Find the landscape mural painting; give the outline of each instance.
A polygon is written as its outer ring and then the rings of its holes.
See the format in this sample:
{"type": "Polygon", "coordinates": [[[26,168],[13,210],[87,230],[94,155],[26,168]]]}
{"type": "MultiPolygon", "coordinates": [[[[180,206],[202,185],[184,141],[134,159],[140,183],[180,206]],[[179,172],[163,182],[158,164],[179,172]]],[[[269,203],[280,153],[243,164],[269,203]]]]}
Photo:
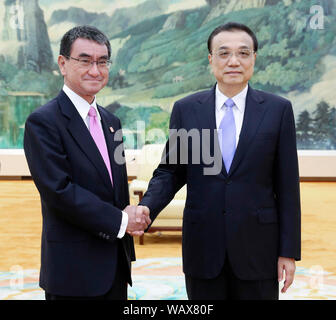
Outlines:
{"type": "Polygon", "coordinates": [[[95,26],[108,35],[112,46],[112,64],[108,86],[98,94],[98,102],[119,117],[122,122],[126,147],[132,149],[140,148],[146,143],[163,143],[168,134],[169,117],[174,101],[194,92],[210,88],[216,83],[208,65],[207,38],[215,27],[230,21],[237,21],[248,25],[256,34],[260,45],[254,75],[250,83],[254,88],[269,91],[286,97],[292,101],[296,120],[298,149],[336,150],[336,0],[197,0],[65,0],[0,0],[0,149],[22,149],[24,124],[27,117],[33,110],[57,95],[63,84],[63,79],[58,70],[57,61],[60,39],[65,32],[76,25],[88,24],[95,26]],[[151,135],[145,134],[154,128],[164,129],[164,134],[151,135]]]}

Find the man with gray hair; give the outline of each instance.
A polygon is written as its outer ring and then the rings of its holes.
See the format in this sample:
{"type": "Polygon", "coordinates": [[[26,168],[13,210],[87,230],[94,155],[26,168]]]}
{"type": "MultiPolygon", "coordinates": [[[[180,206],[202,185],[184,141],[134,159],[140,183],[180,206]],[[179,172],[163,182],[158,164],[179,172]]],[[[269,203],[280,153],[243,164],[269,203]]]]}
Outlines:
{"type": "Polygon", "coordinates": [[[294,280],[295,260],[301,259],[301,221],[298,166],[294,117],[290,101],[270,93],[253,89],[248,83],[253,74],[258,48],[257,38],[250,28],[238,23],[232,22],[215,28],[208,38],[208,59],[217,84],[210,90],[199,92],[175,102],[171,115],[170,128],[175,131],[208,130],[215,132],[208,146],[202,142],[198,148],[186,143],[172,135],[169,140],[161,163],[154,172],[147,191],[140,203],[149,208],[152,221],[170,201],[183,185],[187,185],[187,196],[183,219],[182,249],[183,262],[188,298],[193,300],[214,299],[259,300],[279,298],[279,281],[285,279],[281,292],[285,293],[294,280]],[[205,174],[208,164],[203,160],[199,163],[193,163],[192,159],[183,163],[181,146],[187,154],[202,153],[206,147],[213,154],[220,154],[221,170],[210,174],[205,174]],[[169,162],[170,154],[176,154],[177,162],[169,162]]]}
{"type": "Polygon", "coordinates": [[[26,121],[24,140],[24,148],[30,171],[41,198],[43,220],[41,257],[40,286],[44,289],[47,300],[77,300],[90,299],[127,300],[127,285],[131,283],[131,261],[135,259],[133,240],[129,233],[140,235],[150,222],[148,209],[129,206],[129,198],[126,165],[114,159],[115,150],[122,148],[122,140],[115,137],[121,129],[121,121],[96,103],[96,95],[108,82],[111,51],[109,40],[102,32],[92,26],[78,26],[68,31],[62,38],[58,63],[64,82],[63,88],[57,97],[33,112],[26,121]]]}

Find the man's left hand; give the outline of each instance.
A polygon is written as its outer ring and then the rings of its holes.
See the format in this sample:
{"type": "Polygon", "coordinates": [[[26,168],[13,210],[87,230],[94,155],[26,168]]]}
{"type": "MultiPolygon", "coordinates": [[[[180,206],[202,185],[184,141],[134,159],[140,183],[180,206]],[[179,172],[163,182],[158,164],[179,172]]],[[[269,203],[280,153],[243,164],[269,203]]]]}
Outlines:
{"type": "Polygon", "coordinates": [[[279,282],[283,280],[283,274],[285,271],[285,280],[283,288],[281,290],[282,293],[285,293],[294,280],[294,275],[296,267],[295,266],[295,259],[291,258],[281,257],[279,257],[278,262],[278,280],[279,282]]]}

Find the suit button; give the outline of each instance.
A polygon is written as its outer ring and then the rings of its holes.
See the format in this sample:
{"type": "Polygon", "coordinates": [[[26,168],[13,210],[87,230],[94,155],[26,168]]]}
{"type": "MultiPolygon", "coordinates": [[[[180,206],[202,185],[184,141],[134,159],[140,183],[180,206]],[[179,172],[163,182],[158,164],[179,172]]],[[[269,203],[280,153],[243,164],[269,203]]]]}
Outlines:
{"type": "Polygon", "coordinates": [[[109,235],[106,235],[106,240],[109,240],[110,236],[109,238],[109,235]]]}
{"type": "Polygon", "coordinates": [[[227,180],[226,184],[229,185],[232,183],[232,180],[227,180]]]}

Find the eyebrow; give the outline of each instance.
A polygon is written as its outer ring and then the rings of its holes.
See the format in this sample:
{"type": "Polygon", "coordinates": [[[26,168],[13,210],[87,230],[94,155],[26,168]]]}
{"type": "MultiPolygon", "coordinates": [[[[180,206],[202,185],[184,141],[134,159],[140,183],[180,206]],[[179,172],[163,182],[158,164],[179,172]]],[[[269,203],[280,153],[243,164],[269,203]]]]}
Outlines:
{"type": "MultiPolygon", "coordinates": [[[[218,49],[218,50],[227,49],[231,49],[231,48],[224,45],[222,47],[221,45],[218,49]]],[[[237,49],[250,49],[250,47],[245,45],[241,46],[237,49]]]]}
{"type": "MultiPolygon", "coordinates": [[[[92,57],[92,56],[86,53],[82,53],[78,55],[80,56],[79,57],[93,58],[92,57]]],[[[104,56],[100,56],[98,59],[98,60],[102,59],[106,59],[107,61],[108,57],[107,55],[102,55],[104,56]]]]}

